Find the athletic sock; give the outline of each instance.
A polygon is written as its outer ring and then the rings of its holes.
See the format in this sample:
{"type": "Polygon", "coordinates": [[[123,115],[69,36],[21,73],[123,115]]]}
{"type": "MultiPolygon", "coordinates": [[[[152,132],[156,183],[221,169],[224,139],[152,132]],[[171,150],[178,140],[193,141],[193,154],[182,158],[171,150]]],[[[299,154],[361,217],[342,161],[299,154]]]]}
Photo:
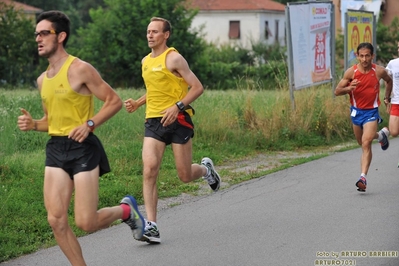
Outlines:
{"type": "Polygon", "coordinates": [[[124,220],[128,219],[130,216],[131,209],[129,205],[127,204],[121,204],[120,207],[122,208],[123,212],[121,219],[124,220]]]}
{"type": "Polygon", "coordinates": [[[366,178],[366,174],[365,173],[361,173],[361,177],[362,177],[366,178]]]}
{"type": "Polygon", "coordinates": [[[381,132],[378,132],[378,140],[379,142],[383,140],[383,136],[382,136],[381,132]]]}
{"type": "Polygon", "coordinates": [[[207,166],[203,165],[206,169],[207,171],[205,175],[203,176],[205,177],[209,177],[211,173],[209,168],[207,166]]]}

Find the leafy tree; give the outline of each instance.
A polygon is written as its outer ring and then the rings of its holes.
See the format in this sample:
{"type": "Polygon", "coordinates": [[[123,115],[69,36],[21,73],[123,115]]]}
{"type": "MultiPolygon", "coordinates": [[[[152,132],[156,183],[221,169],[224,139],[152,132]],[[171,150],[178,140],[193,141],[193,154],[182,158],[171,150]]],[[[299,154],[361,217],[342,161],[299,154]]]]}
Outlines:
{"type": "Polygon", "coordinates": [[[64,11],[68,6],[68,0],[59,0],[55,1],[41,0],[18,0],[18,2],[33,6],[37,8],[43,9],[44,11],[53,10],[59,10],[64,11]]]}
{"type": "Polygon", "coordinates": [[[128,87],[133,86],[137,87],[143,85],[141,74],[141,59],[150,52],[146,38],[146,30],[151,17],[163,17],[169,20],[172,25],[172,35],[167,45],[175,47],[189,62],[195,62],[196,57],[202,51],[201,40],[197,37],[197,33],[190,32],[189,28],[196,11],[186,9],[184,6],[185,1],[179,0],[151,1],[153,0],[105,0],[105,8],[100,7],[90,11],[90,15],[93,22],[88,24],[86,28],[82,28],[78,30],[79,50],[71,50],[78,56],[94,65],[101,73],[104,78],[114,86],[119,86],[128,87]]]}
{"type": "Polygon", "coordinates": [[[0,36],[2,36],[0,39],[0,85],[15,85],[28,84],[32,85],[33,78],[36,74],[34,65],[37,64],[38,57],[37,54],[37,46],[33,35],[34,29],[34,23],[26,17],[12,6],[0,2],[0,36]]]}
{"type": "Polygon", "coordinates": [[[399,41],[399,21],[398,17],[396,17],[389,26],[386,26],[380,22],[378,22],[377,29],[377,60],[385,65],[392,59],[398,55],[398,47],[397,45],[399,41]]]}
{"type": "Polygon", "coordinates": [[[89,13],[90,9],[106,6],[103,0],[87,0],[83,1],[79,0],[70,0],[69,2],[70,6],[74,8],[78,13],[79,16],[84,24],[91,22],[91,18],[89,13]]]}
{"type": "Polygon", "coordinates": [[[73,35],[79,27],[83,27],[86,23],[90,22],[89,10],[92,8],[96,8],[104,5],[104,0],[86,0],[82,1],[78,0],[59,0],[55,1],[39,0],[19,0],[19,2],[39,8],[44,11],[55,10],[59,10],[65,12],[69,17],[71,21],[71,31],[73,35]]]}

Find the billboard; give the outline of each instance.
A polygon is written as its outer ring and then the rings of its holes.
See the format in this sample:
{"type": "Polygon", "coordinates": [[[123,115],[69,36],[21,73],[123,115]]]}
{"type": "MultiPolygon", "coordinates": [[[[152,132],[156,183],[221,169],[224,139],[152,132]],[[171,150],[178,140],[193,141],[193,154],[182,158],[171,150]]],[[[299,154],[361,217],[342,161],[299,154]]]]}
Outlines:
{"type": "Polygon", "coordinates": [[[333,60],[332,51],[334,36],[333,24],[334,9],[331,2],[308,2],[306,3],[300,2],[298,3],[288,3],[286,9],[287,22],[288,48],[289,68],[290,86],[294,89],[299,89],[311,86],[315,84],[329,82],[332,80],[333,60]]]}
{"type": "Polygon", "coordinates": [[[371,43],[375,48],[376,44],[375,21],[375,17],[373,12],[366,11],[352,10],[348,10],[346,13],[346,24],[344,37],[345,65],[345,69],[350,67],[357,63],[357,59],[356,54],[357,47],[360,43],[367,42],[371,43]]]}

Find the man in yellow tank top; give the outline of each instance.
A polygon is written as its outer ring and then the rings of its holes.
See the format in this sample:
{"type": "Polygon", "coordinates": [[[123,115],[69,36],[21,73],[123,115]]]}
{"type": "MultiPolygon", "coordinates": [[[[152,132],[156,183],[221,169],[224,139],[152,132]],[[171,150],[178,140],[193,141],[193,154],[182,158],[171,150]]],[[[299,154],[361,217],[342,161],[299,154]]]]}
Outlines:
{"type": "Polygon", "coordinates": [[[41,95],[44,112],[43,118],[34,121],[28,111],[21,109],[22,115],[18,117],[18,127],[24,131],[33,130],[47,132],[51,137],[46,146],[46,156],[44,180],[44,201],[48,216],[48,221],[53,231],[56,240],[61,249],[72,265],[86,265],[82,252],[81,246],[68,223],[68,210],[73,192],[75,197],[75,224],[84,231],[91,232],[107,227],[116,220],[121,219],[131,227],[134,238],[141,239],[144,232],[144,219],[138,210],[136,200],[130,195],[123,198],[119,206],[98,209],[98,196],[99,176],[110,171],[107,156],[99,139],[93,134],[93,130],[105,122],[119,111],[123,104],[116,92],[104,81],[94,67],[88,63],[67,54],[65,48],[70,32],[70,21],[66,15],[58,11],[42,12],[38,17],[35,34],[39,55],[48,59],[49,65],[46,71],[41,74],[37,80],[38,87],[41,95]],[[94,115],[93,97],[105,102],[100,111],[94,115]]]}
{"type": "Polygon", "coordinates": [[[176,49],[168,47],[166,43],[171,33],[171,25],[167,19],[153,17],[147,28],[147,40],[152,52],[142,59],[142,74],[146,87],[146,94],[137,100],[129,99],[125,101],[125,106],[128,112],[133,112],[146,103],[146,111],[145,134],[142,153],[143,165],[143,193],[147,217],[143,240],[149,243],[161,243],[160,235],[157,225],[157,204],[158,198],[156,182],[166,146],[171,143],[175,160],[178,176],[185,183],[193,181],[202,177],[207,181],[213,191],[218,191],[221,182],[219,174],[215,170],[212,160],[206,157],[201,160],[201,164],[192,164],[192,138],[194,134],[194,127],[191,117],[194,113],[190,104],[202,94],[204,90],[201,83],[189,67],[184,57],[178,53],[176,49]]]}

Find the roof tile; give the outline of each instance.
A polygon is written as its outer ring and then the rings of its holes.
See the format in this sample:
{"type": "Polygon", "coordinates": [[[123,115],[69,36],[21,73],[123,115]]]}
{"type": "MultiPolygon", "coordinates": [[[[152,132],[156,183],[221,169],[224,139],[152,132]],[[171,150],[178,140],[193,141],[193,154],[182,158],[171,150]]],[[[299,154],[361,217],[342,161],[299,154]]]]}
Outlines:
{"type": "Polygon", "coordinates": [[[10,5],[14,6],[15,9],[22,10],[26,12],[27,13],[39,13],[43,11],[43,10],[26,4],[10,0],[0,0],[0,3],[5,3],[5,4],[10,6],[10,5]]]}

